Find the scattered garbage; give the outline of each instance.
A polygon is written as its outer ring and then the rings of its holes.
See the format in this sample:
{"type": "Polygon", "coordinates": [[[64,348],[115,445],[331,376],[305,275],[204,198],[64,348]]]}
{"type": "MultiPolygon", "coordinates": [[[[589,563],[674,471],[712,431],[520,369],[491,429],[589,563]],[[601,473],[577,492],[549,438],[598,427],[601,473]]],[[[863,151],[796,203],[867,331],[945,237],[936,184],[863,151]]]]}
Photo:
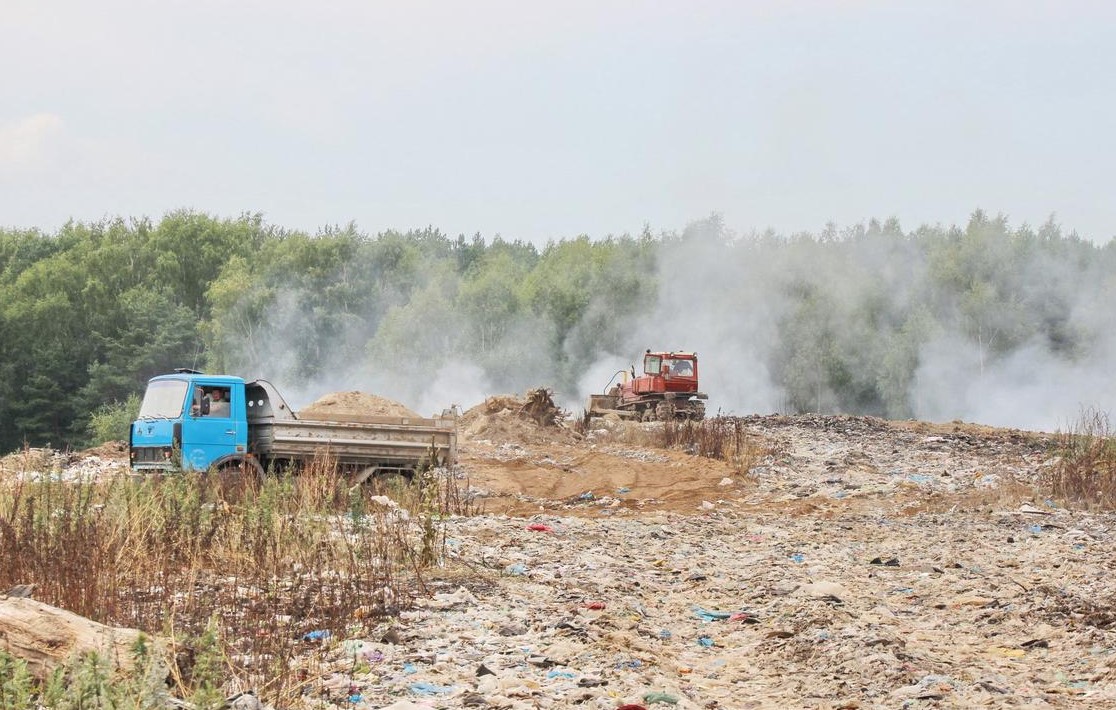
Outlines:
{"type": "MultiPolygon", "coordinates": [[[[485,461],[515,461],[517,514],[493,512],[438,521],[460,566],[426,569],[416,603],[385,627],[308,632],[304,649],[319,664],[307,684],[307,695],[318,698],[327,678],[337,684],[328,702],[355,707],[424,710],[453,707],[642,709],[742,707],[742,698],[762,698],[762,707],[846,707],[1116,706],[1116,599],[1107,570],[1116,569],[1116,517],[1052,504],[1020,485],[1032,503],[1022,503],[1007,483],[1032,483],[1047,459],[1045,449],[1021,435],[980,436],[920,423],[888,423],[871,417],[744,417],[747,426],[763,435],[754,466],[725,486],[725,469],[616,444],[625,467],[656,466],[686,482],[652,497],[634,474],[585,480],[582,460],[555,446],[542,453],[522,442],[484,445],[485,461]],[[625,496],[620,507],[599,504],[614,491],[625,496]],[[703,488],[684,476],[705,465],[703,488]],[[588,490],[601,494],[590,502],[577,500],[588,490]]],[[[556,428],[522,418],[516,408],[508,416],[535,436],[560,438],[556,428]]]]}

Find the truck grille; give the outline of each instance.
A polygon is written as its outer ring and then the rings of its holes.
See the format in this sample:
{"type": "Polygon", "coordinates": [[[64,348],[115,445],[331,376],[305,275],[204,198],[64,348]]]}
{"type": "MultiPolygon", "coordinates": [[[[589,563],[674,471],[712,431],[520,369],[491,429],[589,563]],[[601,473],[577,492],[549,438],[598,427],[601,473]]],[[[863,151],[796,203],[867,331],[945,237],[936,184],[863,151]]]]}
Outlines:
{"type": "Polygon", "coordinates": [[[131,450],[131,462],[133,465],[152,464],[170,464],[172,448],[168,447],[133,447],[131,450]]]}

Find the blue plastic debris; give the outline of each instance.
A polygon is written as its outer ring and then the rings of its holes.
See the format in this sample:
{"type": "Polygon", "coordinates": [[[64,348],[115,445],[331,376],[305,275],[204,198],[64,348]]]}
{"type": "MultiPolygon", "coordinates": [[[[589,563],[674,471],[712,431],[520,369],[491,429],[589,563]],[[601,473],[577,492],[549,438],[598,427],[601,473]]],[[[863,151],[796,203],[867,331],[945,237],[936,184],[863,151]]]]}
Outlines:
{"type": "Polygon", "coordinates": [[[1038,534],[1042,532],[1042,526],[1037,524],[1029,526],[1029,531],[1034,534],[1038,534]]]}
{"type": "Polygon", "coordinates": [[[316,630],[305,633],[302,640],[309,641],[318,641],[330,638],[331,634],[328,630],[316,630]]]}
{"type": "Polygon", "coordinates": [[[801,553],[794,553],[789,556],[790,559],[796,563],[803,563],[806,557],[801,553]]]}
{"type": "Polygon", "coordinates": [[[714,643],[713,639],[707,636],[701,636],[698,640],[699,645],[706,647],[713,647],[714,643]]]}
{"type": "Polygon", "coordinates": [[[417,673],[418,669],[414,664],[408,662],[404,664],[403,669],[403,673],[407,675],[411,675],[417,673]]]}
{"type": "Polygon", "coordinates": [[[575,673],[568,671],[555,669],[550,671],[546,674],[548,679],[554,679],[558,678],[569,679],[573,679],[576,677],[575,673]]]}
{"type": "Polygon", "coordinates": [[[441,686],[426,682],[419,682],[410,685],[409,688],[413,693],[424,696],[447,695],[455,691],[455,686],[441,686]]]}
{"type": "Polygon", "coordinates": [[[695,615],[705,621],[714,621],[725,620],[732,616],[732,612],[726,612],[710,610],[705,609],[699,606],[694,606],[693,609],[695,615]]]}

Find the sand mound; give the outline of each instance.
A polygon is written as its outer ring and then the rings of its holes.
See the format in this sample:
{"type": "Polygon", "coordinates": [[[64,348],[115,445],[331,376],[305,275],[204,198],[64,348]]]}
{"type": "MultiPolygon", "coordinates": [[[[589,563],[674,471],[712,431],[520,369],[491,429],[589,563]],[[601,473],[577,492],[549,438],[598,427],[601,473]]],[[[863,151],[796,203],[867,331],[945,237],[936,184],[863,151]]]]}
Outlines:
{"type": "Polygon", "coordinates": [[[372,417],[394,417],[421,418],[421,416],[398,402],[372,394],[355,391],[330,393],[325,395],[298,412],[299,417],[310,419],[327,419],[332,415],[342,415],[372,417]]]}

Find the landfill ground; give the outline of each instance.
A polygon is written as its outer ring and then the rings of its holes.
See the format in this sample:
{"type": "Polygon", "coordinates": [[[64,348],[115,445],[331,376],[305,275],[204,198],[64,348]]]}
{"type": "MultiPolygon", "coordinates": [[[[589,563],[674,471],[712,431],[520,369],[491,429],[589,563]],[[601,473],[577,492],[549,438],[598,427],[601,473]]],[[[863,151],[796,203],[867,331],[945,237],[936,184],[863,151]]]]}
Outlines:
{"type": "Polygon", "coordinates": [[[861,416],[750,416],[742,422],[757,446],[754,464],[744,475],[724,463],[654,447],[654,425],[601,422],[582,440],[558,430],[490,426],[461,441],[461,465],[486,512],[448,522],[449,565],[417,609],[404,613],[391,644],[379,639],[349,640],[343,653],[365,659],[366,675],[338,674],[368,707],[616,708],[626,704],[652,708],[803,708],[1116,707],[1116,609],[1114,515],[1067,509],[1044,497],[1034,482],[1053,462],[1048,435],[961,424],[894,423],[861,416]]]}
{"type": "Polygon", "coordinates": [[[596,420],[585,437],[564,426],[537,426],[510,407],[469,410],[460,421],[458,481],[472,492],[476,514],[445,520],[446,564],[426,572],[416,607],[366,633],[306,648],[306,707],[406,708],[855,708],[1116,707],[1116,546],[1112,545],[1116,515],[1072,508],[1050,499],[1036,483],[1055,460],[1050,435],[961,424],[932,424],[843,416],[752,416],[739,420],[750,451],[742,471],[725,462],[660,447],[662,425],[596,420]]]}

